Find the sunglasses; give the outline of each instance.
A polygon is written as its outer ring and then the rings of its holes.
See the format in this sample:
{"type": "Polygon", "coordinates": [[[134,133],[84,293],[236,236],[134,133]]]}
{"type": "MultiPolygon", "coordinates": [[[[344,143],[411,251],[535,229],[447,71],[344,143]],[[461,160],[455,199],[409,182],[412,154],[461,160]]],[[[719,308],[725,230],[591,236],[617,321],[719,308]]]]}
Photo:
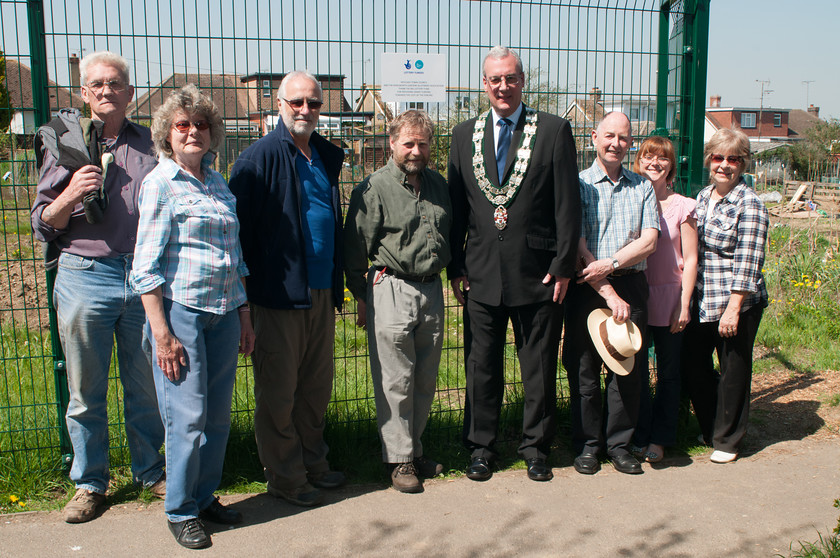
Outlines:
{"type": "Polygon", "coordinates": [[[282,99],[288,104],[295,109],[299,109],[303,107],[305,102],[311,110],[319,110],[323,105],[323,101],[315,99],[307,99],[303,98],[293,99],[282,99]]]}
{"type": "Polygon", "coordinates": [[[740,165],[744,160],[742,156],[738,156],[734,155],[725,156],[718,154],[712,154],[710,160],[715,163],[721,163],[725,160],[731,165],[740,165]]]}
{"type": "Polygon", "coordinates": [[[209,129],[210,123],[206,120],[198,120],[194,122],[191,122],[187,120],[183,120],[172,123],[172,127],[175,128],[178,132],[185,133],[190,131],[191,127],[195,127],[195,129],[199,131],[203,131],[209,129]]]}

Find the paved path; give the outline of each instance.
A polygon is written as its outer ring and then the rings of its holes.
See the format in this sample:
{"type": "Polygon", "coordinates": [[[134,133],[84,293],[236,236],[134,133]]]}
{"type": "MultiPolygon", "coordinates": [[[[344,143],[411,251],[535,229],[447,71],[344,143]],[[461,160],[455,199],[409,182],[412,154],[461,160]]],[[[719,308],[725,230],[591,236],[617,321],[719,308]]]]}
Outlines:
{"type": "Polygon", "coordinates": [[[59,511],[0,516],[0,557],[98,556],[314,556],[658,556],[788,556],[791,541],[817,541],[819,531],[826,535],[837,523],[839,513],[832,501],[840,496],[840,444],[837,440],[782,442],[729,465],[712,465],[705,456],[672,460],[655,470],[646,465],[643,476],[624,476],[607,465],[594,477],[579,475],[570,467],[556,469],[553,482],[538,483],[528,480],[523,470],[498,473],[485,483],[476,483],[465,478],[428,481],[423,495],[404,495],[378,485],[352,486],[330,493],[327,506],[305,511],[263,494],[226,496],[223,500],[244,513],[247,522],[236,528],[219,527],[213,534],[213,547],[199,552],[179,548],[166,527],[161,502],[145,505],[131,503],[113,507],[89,524],[66,525],[59,511]]]}

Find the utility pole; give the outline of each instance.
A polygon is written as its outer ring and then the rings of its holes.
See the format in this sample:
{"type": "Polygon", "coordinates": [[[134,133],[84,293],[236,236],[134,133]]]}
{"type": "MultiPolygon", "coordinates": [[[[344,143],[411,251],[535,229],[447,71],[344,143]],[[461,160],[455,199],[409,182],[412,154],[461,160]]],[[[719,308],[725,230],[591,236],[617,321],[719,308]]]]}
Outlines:
{"type": "Polygon", "coordinates": [[[809,89],[810,83],[812,83],[816,80],[804,80],[800,83],[806,85],[806,110],[810,107],[809,100],[809,89]]]}
{"type": "Polygon", "coordinates": [[[755,80],[756,82],[761,84],[760,108],[757,126],[758,128],[758,142],[762,141],[761,140],[761,129],[763,108],[764,102],[764,98],[765,94],[769,94],[774,91],[766,88],[770,84],[770,80],[755,80]]]}

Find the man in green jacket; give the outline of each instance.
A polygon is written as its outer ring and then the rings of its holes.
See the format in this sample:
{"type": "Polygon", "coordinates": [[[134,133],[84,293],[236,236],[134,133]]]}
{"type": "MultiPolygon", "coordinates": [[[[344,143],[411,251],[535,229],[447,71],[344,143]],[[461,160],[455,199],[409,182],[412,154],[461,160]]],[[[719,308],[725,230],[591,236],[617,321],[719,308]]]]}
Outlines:
{"type": "Polygon", "coordinates": [[[378,423],[384,462],[390,467],[393,487],[402,492],[422,492],[420,477],[431,477],[442,473],[443,467],[424,455],[421,439],[435,394],[437,373],[441,355],[444,324],[444,305],[440,273],[450,260],[449,242],[451,207],[446,181],[440,174],[427,168],[434,125],[425,111],[410,110],[398,116],[392,123],[390,131],[391,158],[385,166],[372,174],[353,190],[346,221],[344,245],[347,286],[358,302],[357,324],[367,330],[378,423]]]}

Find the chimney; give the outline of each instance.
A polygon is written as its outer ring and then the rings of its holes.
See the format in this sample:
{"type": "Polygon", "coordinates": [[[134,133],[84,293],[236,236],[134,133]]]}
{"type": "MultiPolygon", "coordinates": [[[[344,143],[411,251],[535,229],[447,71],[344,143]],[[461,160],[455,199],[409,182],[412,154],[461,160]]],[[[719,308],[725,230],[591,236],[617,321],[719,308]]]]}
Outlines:
{"type": "Polygon", "coordinates": [[[811,105],[807,108],[807,112],[815,117],[819,118],[819,115],[820,107],[816,107],[812,104],[809,104],[811,105]]]}
{"type": "Polygon", "coordinates": [[[70,83],[71,91],[76,94],[80,94],[80,61],[76,53],[72,53],[69,58],[70,76],[70,83]]]}
{"type": "Polygon", "coordinates": [[[594,87],[589,91],[590,99],[591,100],[595,103],[599,102],[601,98],[601,91],[598,87],[594,87]]]}
{"type": "Polygon", "coordinates": [[[710,108],[720,108],[721,104],[721,96],[719,95],[713,95],[711,96],[710,97],[710,102],[709,104],[710,108]]]}

